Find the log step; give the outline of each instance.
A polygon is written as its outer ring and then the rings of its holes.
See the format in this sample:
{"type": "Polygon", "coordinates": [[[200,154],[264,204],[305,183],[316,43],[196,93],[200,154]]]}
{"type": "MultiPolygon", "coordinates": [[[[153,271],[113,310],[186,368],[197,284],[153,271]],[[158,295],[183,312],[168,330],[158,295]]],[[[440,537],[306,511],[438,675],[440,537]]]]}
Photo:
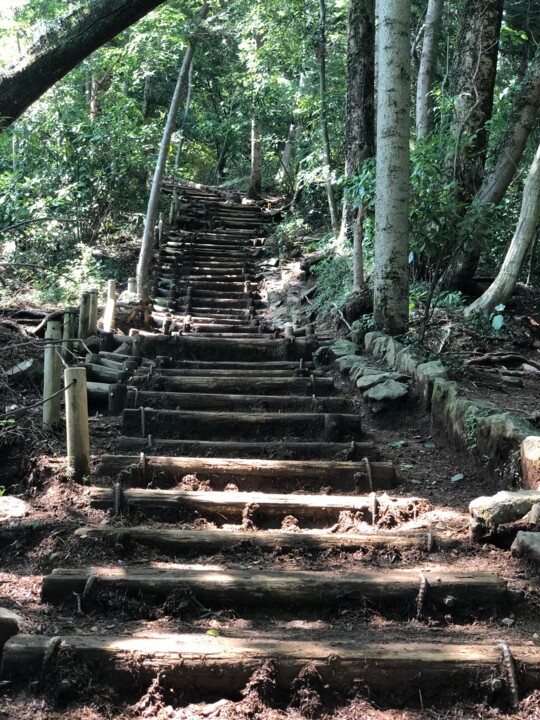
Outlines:
{"type": "Polygon", "coordinates": [[[328,441],[358,440],[361,432],[361,420],[358,415],[310,413],[256,413],[193,411],[151,410],[140,409],[125,409],[123,416],[122,432],[126,435],[135,435],[140,433],[143,438],[152,433],[153,436],[170,438],[180,436],[184,439],[228,439],[239,436],[245,439],[258,439],[262,436],[266,439],[277,439],[287,435],[297,437],[322,439],[328,441]]]}
{"type": "MultiPolygon", "coordinates": [[[[36,635],[16,635],[5,644],[1,674],[2,679],[27,682],[41,674],[46,655],[51,656],[51,648],[56,647],[54,661],[57,668],[92,667],[96,682],[106,682],[132,701],[140,698],[140,687],[147,688],[159,673],[162,685],[184,695],[187,689],[200,693],[200,697],[237,697],[254,673],[271,657],[275,665],[275,683],[279,690],[290,691],[292,683],[306,666],[313,666],[326,688],[345,694],[358,682],[371,693],[393,696],[401,705],[408,701],[417,704],[419,696],[425,701],[440,700],[441,694],[462,700],[466,689],[471,696],[479,700],[485,699],[485,690],[493,676],[505,677],[501,651],[495,644],[420,642],[415,635],[400,643],[387,636],[378,644],[338,635],[326,635],[315,640],[298,640],[248,635],[244,637],[213,636],[203,633],[176,635],[168,633],[149,637],[127,635],[83,635],[60,636],[53,647],[52,637],[36,635]]],[[[512,653],[519,667],[520,692],[524,693],[540,687],[540,648],[528,645],[512,645],[512,653]]]]}
{"type": "Polygon", "coordinates": [[[342,397],[334,397],[316,398],[292,396],[280,396],[249,394],[238,394],[162,392],[142,391],[135,394],[133,407],[142,407],[184,410],[219,410],[232,411],[241,410],[261,412],[267,410],[273,411],[286,410],[290,412],[312,412],[335,413],[344,412],[347,407],[347,400],[342,397]]]}
{"type": "Polygon", "coordinates": [[[392,462],[359,462],[337,461],[241,459],[233,458],[203,458],[160,456],[102,455],[99,470],[99,474],[114,477],[125,468],[133,468],[132,482],[144,485],[158,477],[161,483],[166,480],[177,481],[180,477],[190,474],[196,474],[199,480],[213,480],[225,485],[229,482],[240,482],[248,478],[251,482],[255,479],[261,483],[273,479],[280,481],[291,480],[329,482],[336,486],[367,490],[383,490],[393,488],[396,483],[396,474],[392,462]]]}
{"type": "Polygon", "coordinates": [[[314,389],[317,397],[330,395],[334,388],[333,378],[316,378],[315,387],[311,378],[277,377],[254,377],[248,376],[242,377],[243,373],[238,373],[237,377],[231,377],[224,375],[206,376],[206,371],[201,375],[197,375],[196,371],[188,370],[187,377],[171,377],[155,376],[152,385],[156,390],[166,390],[172,392],[196,392],[207,393],[264,395],[287,394],[302,396],[312,396],[314,389]]]}
{"type": "MultiPolygon", "coordinates": [[[[143,513],[158,510],[168,510],[179,516],[191,515],[196,517],[203,516],[218,525],[229,523],[241,524],[246,506],[251,506],[253,522],[259,528],[279,528],[286,517],[291,515],[298,519],[302,528],[306,523],[313,527],[330,527],[334,525],[342,512],[351,512],[361,522],[373,522],[374,499],[369,496],[287,494],[252,492],[231,492],[140,489],[125,489],[121,495],[121,510],[134,509],[143,513]]],[[[416,498],[393,498],[385,494],[378,497],[378,517],[382,518],[389,514],[407,519],[419,516],[429,505],[423,500],[416,498]]],[[[109,509],[115,506],[114,488],[94,487],[90,491],[90,506],[100,509],[109,509]]]]}
{"type": "Polygon", "coordinates": [[[166,527],[142,526],[120,528],[100,525],[78,528],[74,533],[76,537],[84,541],[104,541],[114,546],[120,545],[119,552],[126,553],[136,544],[154,547],[180,554],[212,554],[239,548],[244,544],[270,553],[278,550],[291,551],[303,549],[313,552],[325,552],[329,550],[348,551],[353,552],[363,548],[367,549],[387,551],[417,548],[426,552],[450,549],[459,545],[458,541],[427,533],[405,534],[332,534],[314,531],[310,532],[251,531],[171,529],[166,527]]]}
{"type": "MultiPolygon", "coordinates": [[[[56,604],[68,601],[75,604],[73,593],[82,594],[89,577],[96,578],[88,600],[94,605],[101,591],[111,589],[132,595],[163,598],[180,589],[187,589],[203,606],[215,608],[252,608],[285,607],[289,608],[334,607],[346,601],[351,602],[365,602],[381,608],[411,605],[408,609],[414,611],[419,589],[419,570],[380,570],[340,574],[324,571],[270,571],[219,569],[214,566],[182,566],[170,564],[160,569],[128,566],[116,567],[58,568],[42,579],[42,601],[56,604]]],[[[475,614],[484,609],[504,606],[507,592],[505,581],[493,573],[426,571],[427,589],[423,606],[427,616],[433,609],[448,611],[445,598],[453,597],[452,609],[474,608],[475,614]]]]}
{"type": "MultiPolygon", "coordinates": [[[[242,370],[241,376],[245,371],[254,370],[290,370],[291,374],[300,369],[299,362],[280,361],[260,362],[255,363],[241,362],[215,362],[209,361],[197,360],[195,361],[179,361],[174,363],[173,369],[179,370],[182,369],[211,369],[242,370]]],[[[313,362],[304,362],[301,367],[305,370],[313,370],[313,362]]]]}
{"type": "MultiPolygon", "coordinates": [[[[261,366],[252,365],[250,369],[243,369],[232,367],[223,367],[221,363],[215,363],[214,367],[198,368],[193,366],[182,368],[171,368],[159,369],[154,373],[154,377],[158,378],[175,379],[180,379],[188,377],[200,377],[204,378],[219,377],[236,379],[251,378],[255,380],[263,378],[293,378],[300,375],[314,375],[316,378],[315,384],[316,390],[319,383],[320,370],[301,371],[297,363],[292,365],[292,367],[282,369],[271,367],[266,368],[261,366]]],[[[136,374],[145,374],[145,367],[136,371],[136,374]]],[[[330,386],[329,382],[320,382],[321,386],[330,386]]],[[[321,381],[328,380],[332,381],[332,378],[321,378],[321,381]]]]}
{"type": "Polygon", "coordinates": [[[148,448],[148,438],[122,436],[118,438],[116,447],[119,451],[126,450],[154,451],[158,449],[164,454],[172,454],[186,456],[219,457],[257,458],[267,457],[271,459],[330,459],[359,460],[366,456],[371,460],[379,460],[380,454],[373,441],[367,441],[350,443],[298,442],[246,442],[224,441],[207,441],[168,439],[154,439],[152,448],[148,448]]]}

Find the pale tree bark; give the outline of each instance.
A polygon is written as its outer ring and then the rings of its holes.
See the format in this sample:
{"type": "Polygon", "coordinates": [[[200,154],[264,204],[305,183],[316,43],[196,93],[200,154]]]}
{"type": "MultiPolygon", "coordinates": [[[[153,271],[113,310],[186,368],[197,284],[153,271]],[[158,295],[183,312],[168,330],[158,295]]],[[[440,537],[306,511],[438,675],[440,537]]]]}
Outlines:
{"type": "Polygon", "coordinates": [[[524,258],[536,234],[540,217],[540,146],[539,144],[525,183],[520,214],[516,229],[503,263],[495,280],[480,298],[466,308],[465,315],[480,314],[489,315],[498,304],[505,304],[514,292],[524,258]]]}
{"type": "Polygon", "coordinates": [[[337,236],[339,232],[339,222],[337,206],[332,182],[331,169],[331,149],[329,137],[327,113],[326,86],[326,7],[325,0],[319,0],[320,14],[320,22],[319,27],[320,43],[318,48],[319,76],[319,85],[320,119],[323,151],[324,175],[332,229],[337,236]]]}
{"type": "MultiPolygon", "coordinates": [[[[375,28],[375,0],[351,0],[349,6],[348,25],[347,74],[346,113],[345,122],[345,175],[350,176],[356,173],[363,162],[374,154],[375,137],[374,88],[375,28]]],[[[356,257],[363,252],[362,238],[363,234],[362,222],[364,215],[363,209],[354,208],[352,200],[346,196],[343,205],[339,243],[344,244],[346,240],[353,240],[353,248],[354,290],[358,290],[363,284],[363,279],[356,271],[363,266],[362,257],[356,257]]]]}
{"type": "MultiPolygon", "coordinates": [[[[189,115],[189,111],[192,93],[192,85],[193,61],[192,61],[189,68],[188,77],[188,87],[184,107],[184,111],[180,127],[180,136],[175,157],[173,174],[175,181],[178,177],[183,147],[185,129],[189,115]]],[[[176,212],[178,201],[178,189],[176,183],[173,190],[172,213],[176,212]]]]}
{"type": "Polygon", "coordinates": [[[0,130],[10,125],[37,99],[89,55],[152,10],[162,4],[166,0],[95,0],[85,4],[60,20],[58,24],[47,31],[29,50],[22,61],[0,74],[0,130]]]}
{"type": "Polygon", "coordinates": [[[290,123],[287,139],[281,155],[280,162],[275,178],[276,184],[285,184],[292,187],[294,183],[295,171],[295,165],[297,145],[301,130],[299,123],[290,123]]]}
{"type": "Polygon", "coordinates": [[[261,123],[258,117],[254,116],[251,123],[251,169],[248,193],[250,195],[256,196],[260,195],[262,188],[262,151],[261,128],[261,123]]]}
{"type": "Polygon", "coordinates": [[[429,0],[426,15],[422,48],[418,76],[416,98],[416,133],[418,139],[425,139],[432,130],[432,101],[431,94],[436,70],[438,42],[442,21],[443,6],[444,0],[429,0]]]}
{"type": "Polygon", "coordinates": [[[410,73],[410,0],[377,0],[378,24],[377,152],[375,224],[374,318],[379,329],[395,335],[405,332],[408,325],[408,278],[409,226],[408,211],[409,207],[410,73]]]}
{"type": "MultiPolygon", "coordinates": [[[[476,212],[478,204],[486,207],[499,205],[509,186],[519,171],[519,166],[529,137],[540,112],[540,45],[529,65],[525,77],[516,93],[509,113],[507,126],[494,153],[495,159],[490,170],[486,173],[473,202],[476,212]]],[[[482,250],[480,242],[473,242],[467,250],[459,254],[451,269],[455,274],[444,280],[446,288],[454,285],[465,290],[470,286],[478,265],[482,250]]]]}
{"type": "Polygon", "coordinates": [[[154,239],[154,233],[158,212],[158,205],[166,164],[181,98],[188,79],[189,70],[198,40],[201,26],[209,11],[209,4],[204,2],[198,14],[198,27],[190,37],[169,110],[160,146],[158,158],[153,178],[148,206],[146,215],[145,224],[137,268],[137,291],[142,301],[147,302],[149,298],[148,280],[148,272],[153,253],[154,239]]]}

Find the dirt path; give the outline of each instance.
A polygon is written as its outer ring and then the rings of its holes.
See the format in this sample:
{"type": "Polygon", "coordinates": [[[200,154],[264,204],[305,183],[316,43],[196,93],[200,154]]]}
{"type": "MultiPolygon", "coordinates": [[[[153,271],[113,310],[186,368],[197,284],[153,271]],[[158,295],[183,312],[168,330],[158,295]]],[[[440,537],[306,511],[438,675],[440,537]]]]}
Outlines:
{"type": "MultiPolygon", "coordinates": [[[[154,292],[160,307],[153,315],[156,332],[106,338],[91,379],[107,383],[124,368],[121,347],[131,365],[127,403],[120,422],[110,417],[92,420],[92,447],[102,450],[88,484],[78,485],[62,477],[60,464],[50,457],[29,491],[32,513],[27,519],[0,525],[3,559],[0,577],[0,605],[21,614],[22,631],[4,645],[0,686],[0,718],[264,718],[293,717],[377,718],[502,717],[517,689],[521,703],[514,717],[539,717],[540,653],[537,643],[538,584],[530,570],[501,550],[477,547],[469,543],[466,501],[486,490],[486,482],[466,459],[433,444],[422,409],[413,402],[397,416],[371,417],[341,380],[314,368],[311,357],[319,342],[316,336],[275,331],[266,301],[258,265],[268,224],[266,214],[257,206],[227,201],[212,192],[183,188],[181,221],[160,247],[154,292]],[[516,660],[517,688],[513,688],[500,644],[506,643],[516,660]],[[451,484],[455,473],[465,473],[467,486],[451,484]]],[[[108,397],[97,392],[90,398],[94,409],[108,397]]]]}

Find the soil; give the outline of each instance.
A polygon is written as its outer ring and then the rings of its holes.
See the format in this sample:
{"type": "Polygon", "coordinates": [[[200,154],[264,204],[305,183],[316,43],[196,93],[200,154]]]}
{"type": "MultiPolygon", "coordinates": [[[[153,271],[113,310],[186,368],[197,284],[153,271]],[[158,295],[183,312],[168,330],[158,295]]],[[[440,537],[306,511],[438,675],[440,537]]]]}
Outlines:
{"type": "MultiPolygon", "coordinates": [[[[335,383],[348,398],[352,408],[362,416],[365,434],[374,440],[384,459],[393,460],[401,482],[392,494],[425,498],[421,511],[392,519],[392,531],[428,530],[459,542],[455,548],[426,555],[422,550],[331,552],[300,551],[264,553],[248,542],[255,515],[248,506],[242,524],[221,527],[245,531],[246,541],[234,549],[210,556],[177,556],[144,547],[125,548],[94,540],[85,542],[73,538],[73,530],[85,524],[113,523],[120,531],[137,522],[137,516],[112,518],[110,513],[90,508],[88,489],[67,479],[63,463],[64,443],[62,434],[42,430],[40,406],[17,415],[17,424],[0,435],[0,486],[28,501],[32,511],[27,518],[0,525],[2,564],[0,575],[0,604],[23,617],[22,631],[49,634],[138,634],[216,631],[245,637],[304,638],[315,640],[336,631],[363,642],[376,639],[382,629],[392,641],[434,639],[449,641],[540,645],[540,585],[537,567],[511,557],[507,550],[470,541],[468,503],[475,497],[493,492],[491,481],[472,455],[449,447],[432,438],[429,419],[414,393],[406,407],[391,413],[373,414],[348,382],[336,374],[335,383]],[[376,607],[354,606],[346,602],[325,611],[291,612],[208,610],[187,593],[173,593],[158,604],[108,591],[78,616],[75,601],[59,607],[40,603],[41,576],[60,566],[121,565],[128,560],[131,564],[186,562],[224,569],[328,569],[344,573],[370,566],[391,572],[396,566],[434,571],[448,565],[455,571],[494,572],[508,582],[510,606],[494,613],[479,611],[465,618],[449,614],[416,621],[414,608],[399,608],[381,614],[376,607]]],[[[504,697],[495,708],[486,690],[485,702],[469,701],[466,689],[449,686],[447,696],[416,700],[417,709],[403,710],[396,698],[372,697],[363,686],[351,687],[349,697],[336,697],[324,686],[315,668],[305,667],[287,697],[276,692],[270,661],[253,676],[240,697],[201,703],[195,698],[174,696],[157,680],[126,703],[65,656],[59,675],[46,687],[13,688],[0,682],[0,720],[133,720],[146,717],[158,720],[269,720],[325,717],[331,720],[418,720],[516,718],[523,720],[540,719],[540,691],[526,696],[512,714],[504,697]],[[77,698],[72,697],[69,687],[78,686],[77,698]]],[[[461,381],[469,395],[494,400],[501,407],[531,418],[538,409],[539,388],[535,374],[522,375],[523,387],[507,386],[488,373],[469,372],[461,381]]],[[[5,323],[15,311],[6,308],[0,319],[0,366],[4,371],[20,359],[41,355],[41,343],[30,337],[31,325],[5,323]]],[[[98,414],[90,419],[91,443],[95,458],[114,449],[120,420],[98,414]]],[[[39,388],[34,384],[21,387],[0,383],[0,412],[5,415],[39,401],[39,388]]],[[[338,531],[354,533],[386,532],[350,515],[341,516],[338,531]]],[[[195,476],[185,476],[176,487],[202,490],[209,485],[195,476]]],[[[180,527],[214,527],[201,517],[184,518],[180,527]]],[[[287,516],[282,529],[294,532],[302,529],[296,517],[287,516]]],[[[533,344],[518,353],[538,357],[533,344]]],[[[91,484],[109,484],[108,478],[91,477],[91,484]]]]}

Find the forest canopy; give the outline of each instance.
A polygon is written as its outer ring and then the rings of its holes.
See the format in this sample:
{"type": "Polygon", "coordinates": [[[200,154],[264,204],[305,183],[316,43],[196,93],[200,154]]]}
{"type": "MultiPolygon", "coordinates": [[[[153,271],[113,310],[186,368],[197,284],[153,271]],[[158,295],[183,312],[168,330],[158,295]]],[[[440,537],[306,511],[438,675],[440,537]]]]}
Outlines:
{"type": "MultiPolygon", "coordinates": [[[[534,158],[539,142],[540,72],[540,10],[524,0],[428,0],[398,3],[387,0],[273,0],[213,2],[200,29],[196,23],[202,5],[188,0],[102,1],[22,0],[4,5],[0,11],[0,107],[6,126],[0,136],[0,220],[5,295],[29,290],[49,302],[73,302],[82,285],[105,281],[110,272],[121,280],[134,271],[120,259],[122,247],[137,253],[163,129],[184,55],[196,29],[198,42],[167,152],[166,176],[244,191],[288,206],[274,240],[282,252],[317,252],[320,308],[351,307],[351,297],[375,294],[375,316],[379,327],[404,332],[409,311],[421,306],[427,320],[433,303],[471,301],[486,288],[476,278],[497,276],[513,237],[522,251],[517,278],[537,281],[538,200],[534,197],[534,158]],[[410,84],[401,71],[401,123],[390,140],[388,162],[396,157],[397,137],[404,138],[402,158],[387,178],[397,178],[396,168],[406,171],[403,180],[382,180],[386,133],[382,129],[393,57],[410,73],[410,84]],[[388,280],[373,275],[375,256],[399,265],[403,282],[393,285],[400,308],[389,308],[379,295],[388,280]],[[401,187],[405,213],[395,238],[384,236],[382,216],[401,187]],[[382,33],[386,20],[401,23],[401,48],[377,44],[375,28],[382,33]],[[519,235],[520,213],[528,213],[528,236],[519,235]],[[37,75],[17,75],[17,69],[32,67],[37,58],[37,75]],[[528,174],[533,191],[522,192],[528,174]]],[[[489,314],[500,300],[498,291],[482,312],[489,314]]]]}

